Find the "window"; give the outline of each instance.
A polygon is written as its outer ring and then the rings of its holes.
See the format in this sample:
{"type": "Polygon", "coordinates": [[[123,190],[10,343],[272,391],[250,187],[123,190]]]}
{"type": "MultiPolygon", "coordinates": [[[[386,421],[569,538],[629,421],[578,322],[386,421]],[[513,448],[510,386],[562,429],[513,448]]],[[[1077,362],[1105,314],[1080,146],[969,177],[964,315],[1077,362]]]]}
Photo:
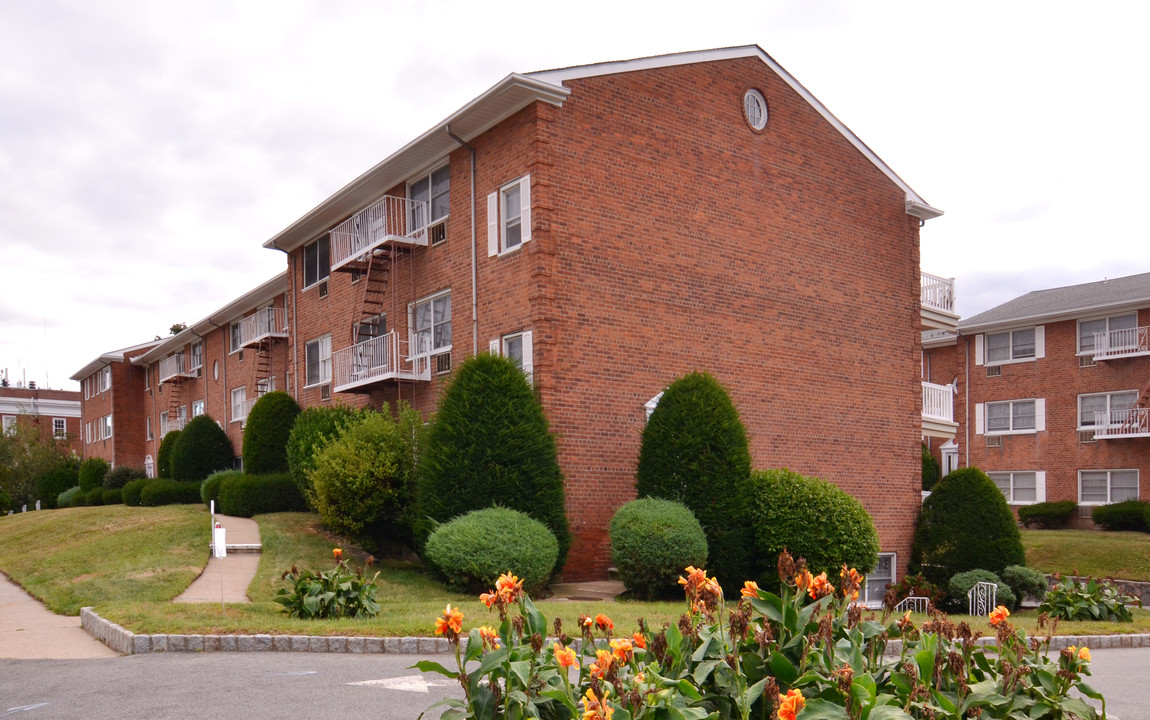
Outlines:
{"type": "Polygon", "coordinates": [[[1079,429],[1116,424],[1124,419],[1127,411],[1135,407],[1138,397],[1138,390],[1118,392],[1078,395],[1079,421],[1079,429]]]}
{"type": "Polygon", "coordinates": [[[451,296],[450,292],[421,301],[414,305],[412,325],[414,329],[414,356],[424,356],[446,352],[451,349],[452,341],[451,316],[451,296]]]}
{"type": "Polygon", "coordinates": [[[353,328],[353,341],[357,343],[366,341],[383,335],[387,333],[386,314],[379,314],[363,319],[353,328]]]}
{"type": "MultiPolygon", "coordinates": [[[[1095,350],[1095,334],[1107,334],[1123,330],[1133,330],[1137,328],[1137,313],[1126,315],[1078,322],[1078,354],[1092,354],[1095,350]]],[[[1112,338],[1108,345],[1123,345],[1120,338],[1112,338]]]]}
{"type": "Polygon", "coordinates": [[[1079,503],[1092,505],[1113,503],[1139,499],[1139,470],[1091,470],[1079,472],[1079,503]]]}
{"type": "Polygon", "coordinates": [[[985,403],[985,430],[986,434],[1021,432],[1033,432],[1039,429],[1037,419],[1036,400],[1018,400],[1005,402],[985,403]]]}
{"type": "Polygon", "coordinates": [[[145,419],[146,440],[153,440],[154,436],[153,433],[151,416],[147,416],[145,419]]]}
{"type": "Polygon", "coordinates": [[[750,89],[745,92],[743,106],[745,119],[752,129],[759,131],[763,130],[767,124],[768,114],[768,109],[764,97],[760,91],[756,89],[750,89]]]}
{"type": "Polygon", "coordinates": [[[331,337],[328,335],[309,342],[305,347],[306,385],[310,386],[330,382],[332,375],[332,364],[331,337]]]}
{"type": "Polygon", "coordinates": [[[257,390],[257,397],[267,393],[275,391],[275,377],[268,377],[257,380],[256,386],[257,390]]]}
{"type": "Polygon", "coordinates": [[[67,434],[66,419],[64,418],[53,418],[53,436],[56,438],[65,438],[67,434]]]}
{"type": "Polygon", "coordinates": [[[13,415],[4,415],[2,419],[2,430],[5,435],[11,435],[16,433],[16,427],[17,417],[13,415]]]}
{"type": "Polygon", "coordinates": [[[499,340],[490,341],[490,351],[494,354],[501,354],[513,360],[518,367],[532,380],[533,372],[533,352],[532,331],[508,334],[499,340]]]}
{"type": "Polygon", "coordinates": [[[202,400],[197,400],[192,402],[192,416],[195,417],[205,414],[205,402],[202,400]]]}
{"type": "Polygon", "coordinates": [[[247,414],[246,403],[246,387],[239,387],[231,390],[231,422],[241,421],[245,419],[247,414]]]}
{"type": "Polygon", "coordinates": [[[202,367],[203,363],[203,345],[202,341],[191,344],[190,361],[190,365],[189,370],[196,370],[202,367]]]}
{"type": "Polygon", "coordinates": [[[161,411],[160,416],[160,426],[161,434],[166,435],[166,433],[170,431],[169,424],[169,411],[161,411]]]}
{"type": "Polygon", "coordinates": [[[85,439],[87,444],[91,444],[92,440],[92,423],[88,422],[85,426],[85,439]]]}
{"type": "Polygon", "coordinates": [[[112,437],[113,431],[113,419],[111,414],[103,417],[100,421],[101,439],[107,439],[112,437]]]}
{"type": "Polygon", "coordinates": [[[238,351],[242,350],[242,320],[233,322],[230,327],[230,352],[234,353],[238,351]]]}
{"type": "Polygon", "coordinates": [[[84,400],[90,399],[90,394],[91,378],[85,378],[83,383],[84,393],[84,400]]]}
{"type": "Polygon", "coordinates": [[[895,583],[896,573],[896,553],[880,553],[876,567],[867,575],[865,581],[863,602],[868,607],[876,608],[881,607],[887,589],[887,585],[895,583]]]}
{"type": "Polygon", "coordinates": [[[412,201],[409,222],[412,231],[437,223],[448,216],[450,197],[450,167],[445,165],[408,184],[408,198],[412,201]]]}
{"type": "Polygon", "coordinates": [[[303,270],[304,280],[303,287],[308,288],[328,278],[330,274],[330,241],[328,236],[325,236],[304,247],[303,258],[304,266],[303,270]]]}
{"type": "Polygon", "coordinates": [[[1045,501],[1045,472],[1027,472],[988,472],[989,476],[1004,495],[1009,504],[1028,504],[1045,501]]]}
{"type": "Polygon", "coordinates": [[[531,240],[531,221],[530,176],[528,175],[504,186],[498,191],[489,195],[487,209],[488,231],[488,255],[492,256],[508,252],[531,240]]]}
{"type": "Polygon", "coordinates": [[[986,335],[986,363],[1006,362],[1014,360],[1032,359],[1036,357],[1036,328],[1030,328],[1022,330],[986,335]]]}
{"type": "Polygon", "coordinates": [[[178,424],[181,430],[186,426],[187,420],[187,405],[181,405],[178,409],[178,424]]]}
{"type": "Polygon", "coordinates": [[[144,372],[144,387],[145,391],[150,390],[150,382],[151,366],[146,366],[143,368],[144,372]]]}

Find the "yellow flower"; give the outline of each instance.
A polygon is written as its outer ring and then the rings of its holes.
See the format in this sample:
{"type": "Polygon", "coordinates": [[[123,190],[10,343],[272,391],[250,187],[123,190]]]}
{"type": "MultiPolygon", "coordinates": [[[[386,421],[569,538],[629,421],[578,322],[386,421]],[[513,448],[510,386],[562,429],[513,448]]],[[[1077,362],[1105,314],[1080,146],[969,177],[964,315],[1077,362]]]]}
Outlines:
{"type": "Polygon", "coordinates": [[[998,605],[989,615],[989,621],[991,625],[996,627],[1007,618],[1010,614],[1009,610],[1004,605],[998,605]]]}
{"type": "Polygon", "coordinates": [[[598,699],[590,688],[586,691],[584,699],[584,709],[583,720],[610,720],[614,710],[606,701],[606,697],[609,692],[609,687],[605,685],[603,689],[602,702],[598,699]]]}
{"type": "Polygon", "coordinates": [[[615,629],[613,623],[608,616],[601,613],[596,615],[594,621],[596,626],[603,632],[615,629]]]}
{"type": "Polygon", "coordinates": [[[613,663],[614,658],[610,651],[600,649],[596,651],[596,661],[591,665],[589,669],[592,675],[598,677],[602,677],[609,672],[613,663]]]}
{"type": "Polygon", "coordinates": [[[759,588],[756,582],[752,581],[745,581],[744,586],[740,592],[742,597],[757,598],[759,593],[759,588]]]}
{"type": "Polygon", "coordinates": [[[493,650],[499,649],[501,642],[495,630],[489,626],[481,626],[479,629],[483,644],[489,647],[493,650]]]}
{"type": "Polygon", "coordinates": [[[818,576],[811,579],[809,586],[808,593],[812,599],[816,600],[831,594],[835,591],[828,580],[825,572],[821,572],[818,576]]]}
{"type": "Polygon", "coordinates": [[[641,649],[645,649],[647,648],[645,637],[642,633],[637,632],[633,634],[633,642],[635,646],[641,649]]]}
{"type": "Polygon", "coordinates": [[[453,609],[448,603],[442,617],[436,618],[436,629],[435,634],[440,635],[449,635],[448,631],[457,635],[462,631],[462,625],[463,613],[457,608],[453,609]]]}
{"type": "Polygon", "coordinates": [[[612,654],[622,663],[629,661],[633,654],[633,645],[631,640],[627,639],[616,639],[609,642],[612,649],[612,654]]]}
{"type": "Polygon", "coordinates": [[[777,712],[779,720],[795,720],[797,713],[802,710],[805,705],[805,699],[801,692],[792,688],[782,700],[777,712]]]}
{"type": "Polygon", "coordinates": [[[577,657],[575,651],[569,647],[565,647],[556,642],[553,645],[553,652],[557,662],[562,667],[566,668],[576,665],[577,661],[577,657]]]}
{"type": "Polygon", "coordinates": [[[496,590],[500,598],[507,604],[511,604],[517,601],[522,592],[523,581],[518,578],[512,573],[506,573],[497,578],[496,590]]]}
{"type": "Polygon", "coordinates": [[[1091,662],[1091,655],[1088,647],[1084,646],[1078,650],[1078,658],[1083,661],[1087,662],[1091,662]]]}

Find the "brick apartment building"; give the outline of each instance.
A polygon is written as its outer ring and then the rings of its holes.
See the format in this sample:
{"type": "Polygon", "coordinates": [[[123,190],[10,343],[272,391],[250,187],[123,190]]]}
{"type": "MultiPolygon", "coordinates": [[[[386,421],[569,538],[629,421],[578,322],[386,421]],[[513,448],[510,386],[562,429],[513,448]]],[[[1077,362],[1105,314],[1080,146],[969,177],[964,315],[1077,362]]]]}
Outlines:
{"type": "Polygon", "coordinates": [[[963,399],[958,404],[962,464],[980,467],[994,479],[1013,507],[1037,502],[1070,500],[1079,504],[1079,523],[1088,526],[1093,505],[1150,497],[1150,273],[1034,292],[962,321],[953,359],[963,399]]]}
{"type": "Polygon", "coordinates": [[[81,422],[81,396],[79,392],[55,389],[37,388],[34,383],[19,383],[15,386],[10,386],[5,379],[0,385],[0,420],[3,432],[10,432],[17,423],[28,423],[38,428],[41,439],[54,438],[67,441],[77,456],[82,453],[81,422]]]}
{"type": "MultiPolygon", "coordinates": [[[[859,498],[875,519],[884,553],[871,578],[878,587],[902,572],[920,502],[918,447],[923,436],[951,438],[955,425],[951,409],[923,381],[922,334],[956,330],[952,282],[919,273],[920,224],[941,214],[922,199],[797,81],[756,45],[510,75],[312,209],[264,244],[286,253],[286,364],[282,384],[304,407],[334,402],[383,408],[401,399],[431,413],[450,370],[468,355],[491,350],[512,356],[528,371],[558,439],[574,541],[564,578],[601,578],[610,562],[607,526],[613,510],[632,498],[639,441],[649,408],[670,381],[692,370],[708,370],[729,390],[749,430],[755,467],[782,467],[824,477],[859,498]]],[[[137,371],[203,343],[204,358],[212,354],[212,328],[169,339],[138,360],[137,371]]],[[[181,403],[202,393],[209,414],[233,382],[181,386],[181,403]]],[[[145,393],[153,413],[179,406],[145,393]]],[[[152,374],[149,389],[165,384],[152,374]]]]}
{"type": "Polygon", "coordinates": [[[143,370],[133,365],[131,361],[155,345],[157,340],[101,354],[73,374],[71,379],[81,383],[83,450],[83,458],[99,457],[115,465],[144,466],[145,452],[144,434],[145,418],[144,408],[145,380],[143,370]]]}

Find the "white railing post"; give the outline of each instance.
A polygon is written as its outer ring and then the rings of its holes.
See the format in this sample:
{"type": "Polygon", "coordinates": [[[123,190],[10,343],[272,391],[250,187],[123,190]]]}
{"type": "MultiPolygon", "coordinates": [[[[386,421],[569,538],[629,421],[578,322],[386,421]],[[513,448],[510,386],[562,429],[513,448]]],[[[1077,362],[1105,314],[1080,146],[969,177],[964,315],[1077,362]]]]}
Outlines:
{"type": "Polygon", "coordinates": [[[921,297],[921,305],[948,313],[954,313],[955,301],[954,278],[944,278],[920,271],[921,297]]]}

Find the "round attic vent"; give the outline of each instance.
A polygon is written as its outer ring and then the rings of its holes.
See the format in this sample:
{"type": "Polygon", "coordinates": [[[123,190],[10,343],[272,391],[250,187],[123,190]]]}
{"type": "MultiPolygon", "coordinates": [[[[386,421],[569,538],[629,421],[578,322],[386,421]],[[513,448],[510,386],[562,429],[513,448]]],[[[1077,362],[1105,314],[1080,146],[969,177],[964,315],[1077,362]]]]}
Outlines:
{"type": "Polygon", "coordinates": [[[743,106],[745,119],[750,127],[756,131],[761,131],[765,128],[768,118],[768,111],[767,104],[764,97],[760,91],[756,89],[748,89],[744,96],[743,106]]]}

